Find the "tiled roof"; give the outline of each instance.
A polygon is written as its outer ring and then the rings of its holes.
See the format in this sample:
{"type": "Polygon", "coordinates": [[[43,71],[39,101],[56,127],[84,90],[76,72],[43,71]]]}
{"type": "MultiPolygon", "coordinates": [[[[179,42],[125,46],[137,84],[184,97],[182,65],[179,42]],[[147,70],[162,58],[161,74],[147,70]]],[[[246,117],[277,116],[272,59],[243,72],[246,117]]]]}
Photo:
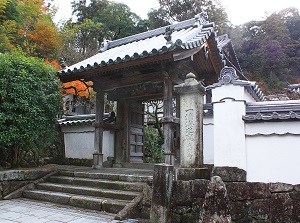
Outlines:
{"type": "Polygon", "coordinates": [[[232,67],[224,67],[221,71],[220,77],[218,82],[207,87],[205,88],[208,90],[216,88],[226,84],[230,84],[244,86],[246,90],[247,90],[256,101],[262,101],[264,98],[264,96],[262,92],[255,82],[240,80],[236,73],[236,69],[235,69],[232,67]]]}
{"type": "Polygon", "coordinates": [[[95,122],[95,119],[87,119],[85,120],[67,120],[59,122],[59,125],[62,126],[77,126],[90,125],[95,122]]]}
{"type": "MultiPolygon", "coordinates": [[[[67,116],[66,116],[62,119],[58,120],[58,124],[61,126],[77,126],[90,125],[95,122],[95,114],[87,114],[85,115],[67,116]]],[[[112,111],[112,113],[104,113],[103,123],[110,123],[114,121],[115,121],[115,115],[112,111]]]]}
{"type": "Polygon", "coordinates": [[[170,36],[167,32],[167,27],[164,27],[121,39],[110,42],[104,44],[104,48],[97,54],[80,62],[61,70],[58,75],[61,77],[75,73],[106,66],[108,66],[126,62],[159,54],[163,54],[178,49],[186,50],[201,46],[201,45],[207,41],[214,31],[214,24],[207,22],[197,16],[193,19],[188,20],[169,26],[171,27],[170,36]],[[170,40],[167,40],[169,36],[170,40]]]}
{"type": "Polygon", "coordinates": [[[88,115],[84,115],[70,116],[66,116],[62,119],[58,120],[58,124],[61,126],[77,126],[86,125],[90,125],[95,122],[95,114],[90,114],[88,115]]]}
{"type": "Polygon", "coordinates": [[[247,80],[243,73],[238,60],[237,57],[236,53],[232,44],[231,38],[230,40],[227,33],[223,35],[219,36],[218,35],[217,40],[219,50],[221,53],[221,55],[226,62],[226,64],[231,66],[234,67],[237,72],[239,77],[244,80],[247,80]]]}
{"type": "Polygon", "coordinates": [[[266,121],[292,120],[296,120],[300,121],[300,100],[293,100],[289,101],[283,101],[261,102],[257,102],[247,103],[246,108],[246,115],[242,117],[245,122],[266,121]]]}
{"type": "Polygon", "coordinates": [[[287,90],[290,92],[298,94],[300,94],[300,84],[291,84],[290,86],[289,84],[287,90]]]}

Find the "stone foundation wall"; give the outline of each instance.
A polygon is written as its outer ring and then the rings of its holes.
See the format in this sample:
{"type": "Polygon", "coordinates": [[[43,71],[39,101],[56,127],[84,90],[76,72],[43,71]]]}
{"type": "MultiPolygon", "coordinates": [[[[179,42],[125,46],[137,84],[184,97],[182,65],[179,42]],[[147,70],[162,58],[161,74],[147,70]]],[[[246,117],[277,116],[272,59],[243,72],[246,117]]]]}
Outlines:
{"type": "Polygon", "coordinates": [[[10,171],[6,171],[0,172],[0,200],[7,195],[16,190],[28,184],[29,184],[38,179],[41,178],[51,172],[51,170],[8,170],[10,171]]]}
{"type": "MultiPolygon", "coordinates": [[[[279,222],[300,222],[300,185],[294,185],[282,183],[260,183],[246,182],[246,174],[244,171],[237,168],[215,168],[212,175],[220,175],[226,185],[227,193],[226,201],[228,204],[230,214],[232,222],[244,223],[249,222],[266,222],[270,223],[279,222]]],[[[211,182],[209,180],[195,179],[197,180],[183,181],[173,181],[172,200],[172,223],[198,223],[201,210],[202,212],[208,185],[211,182]]],[[[216,201],[225,199],[216,195],[215,199],[216,201]]]]}

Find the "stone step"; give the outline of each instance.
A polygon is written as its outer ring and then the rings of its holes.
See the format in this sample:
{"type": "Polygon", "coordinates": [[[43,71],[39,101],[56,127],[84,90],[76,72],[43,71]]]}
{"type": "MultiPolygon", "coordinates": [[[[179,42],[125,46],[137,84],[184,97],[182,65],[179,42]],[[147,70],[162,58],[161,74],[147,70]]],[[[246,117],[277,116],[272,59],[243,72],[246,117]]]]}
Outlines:
{"type": "Polygon", "coordinates": [[[33,189],[35,190],[27,190],[23,192],[23,197],[31,199],[46,201],[50,202],[78,207],[101,211],[112,213],[117,213],[123,209],[127,204],[129,200],[121,200],[98,197],[87,196],[68,193],[48,191],[33,189]]]}
{"type": "Polygon", "coordinates": [[[79,186],[66,184],[46,183],[41,183],[36,185],[36,188],[40,190],[51,191],[61,192],[75,194],[82,195],[86,195],[90,196],[108,198],[112,199],[131,200],[140,195],[140,192],[127,191],[96,188],[83,186],[79,186]]]}
{"type": "Polygon", "coordinates": [[[134,163],[122,162],[121,164],[123,168],[136,169],[142,170],[141,169],[145,170],[149,170],[153,171],[154,169],[154,165],[156,164],[152,163],[134,163]]]}
{"type": "Polygon", "coordinates": [[[142,191],[144,187],[144,183],[138,182],[137,182],[115,181],[103,179],[99,179],[85,178],[79,177],[59,176],[50,176],[49,181],[53,183],[64,184],[93,187],[97,188],[110,189],[116,190],[133,191],[142,191]]]}
{"type": "MultiPolygon", "coordinates": [[[[76,177],[86,178],[99,179],[104,179],[116,181],[138,182],[152,182],[153,177],[152,176],[152,171],[142,170],[143,171],[137,170],[131,170],[131,174],[129,172],[127,173],[120,173],[104,172],[94,172],[96,173],[91,172],[87,172],[81,171],[83,172],[77,171],[61,171],[60,170],[59,175],[63,176],[76,177]],[[139,171],[138,173],[135,172],[139,171]],[[134,172],[132,172],[132,171],[136,171],[134,172]]],[[[124,169],[123,172],[125,171],[124,169]]]]}

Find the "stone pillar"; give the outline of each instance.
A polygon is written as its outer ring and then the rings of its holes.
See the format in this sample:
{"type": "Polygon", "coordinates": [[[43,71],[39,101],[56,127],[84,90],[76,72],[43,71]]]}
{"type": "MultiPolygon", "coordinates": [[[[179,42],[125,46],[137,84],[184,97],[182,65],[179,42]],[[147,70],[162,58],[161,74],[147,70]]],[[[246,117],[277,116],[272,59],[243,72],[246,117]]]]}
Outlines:
{"type": "Polygon", "coordinates": [[[168,73],[166,71],[164,74],[164,96],[163,111],[163,115],[164,115],[162,120],[164,133],[164,151],[165,163],[170,165],[174,165],[175,156],[174,151],[174,134],[173,125],[174,121],[173,112],[173,104],[172,102],[173,98],[172,89],[172,81],[168,73]]]}
{"type": "Polygon", "coordinates": [[[200,213],[200,219],[198,223],[211,223],[215,222],[230,223],[232,222],[230,213],[229,204],[229,198],[228,198],[226,186],[222,180],[219,176],[214,176],[209,184],[206,192],[205,199],[202,209],[200,213]]]}
{"type": "Polygon", "coordinates": [[[153,189],[151,206],[150,221],[152,223],[171,223],[173,222],[171,218],[171,202],[172,190],[174,170],[174,167],[170,165],[164,164],[158,164],[154,166],[153,185],[153,189]]]}
{"type": "Polygon", "coordinates": [[[95,125],[94,123],[95,129],[95,138],[94,145],[95,151],[93,155],[93,168],[101,168],[103,165],[103,124],[104,104],[104,93],[102,90],[98,90],[97,88],[96,95],[96,110],[95,125]]]}
{"type": "Polygon", "coordinates": [[[186,79],[184,83],[174,87],[175,92],[180,95],[180,167],[200,167],[203,163],[203,97],[205,94],[205,89],[201,83],[196,80],[196,76],[190,72],[186,77],[186,79]]]}

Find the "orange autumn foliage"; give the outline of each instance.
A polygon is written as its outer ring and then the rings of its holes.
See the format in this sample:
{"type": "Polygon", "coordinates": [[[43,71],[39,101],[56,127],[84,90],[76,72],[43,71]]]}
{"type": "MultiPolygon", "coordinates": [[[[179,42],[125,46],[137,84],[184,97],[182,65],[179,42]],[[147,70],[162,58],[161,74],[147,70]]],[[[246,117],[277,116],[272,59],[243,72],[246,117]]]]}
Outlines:
{"type": "Polygon", "coordinates": [[[58,32],[56,27],[52,25],[52,21],[51,21],[47,19],[41,19],[36,22],[34,30],[31,30],[27,32],[27,36],[29,40],[36,44],[35,50],[43,57],[43,55],[47,55],[54,51],[61,45],[61,40],[58,32]]]}
{"type": "Polygon", "coordinates": [[[54,66],[57,70],[61,70],[62,69],[57,60],[50,61],[47,57],[45,61],[46,64],[54,66]]]}
{"type": "MultiPolygon", "coordinates": [[[[90,98],[91,98],[93,90],[92,86],[93,84],[93,82],[92,81],[88,81],[88,82],[76,80],[77,81],[66,82],[68,83],[62,83],[62,85],[60,88],[60,89],[63,93],[67,95],[68,94],[77,95],[81,97],[90,98]]],[[[44,63],[54,66],[57,70],[61,70],[61,66],[59,65],[58,61],[55,60],[51,61],[47,58],[44,63]]]]}
{"type": "Polygon", "coordinates": [[[82,82],[77,80],[75,81],[68,82],[63,84],[63,89],[65,94],[70,94],[77,95],[82,97],[89,98],[92,96],[92,90],[93,90],[91,86],[92,86],[93,82],[92,81],[84,82],[82,82]],[[76,90],[74,88],[75,86],[76,90]]]}

